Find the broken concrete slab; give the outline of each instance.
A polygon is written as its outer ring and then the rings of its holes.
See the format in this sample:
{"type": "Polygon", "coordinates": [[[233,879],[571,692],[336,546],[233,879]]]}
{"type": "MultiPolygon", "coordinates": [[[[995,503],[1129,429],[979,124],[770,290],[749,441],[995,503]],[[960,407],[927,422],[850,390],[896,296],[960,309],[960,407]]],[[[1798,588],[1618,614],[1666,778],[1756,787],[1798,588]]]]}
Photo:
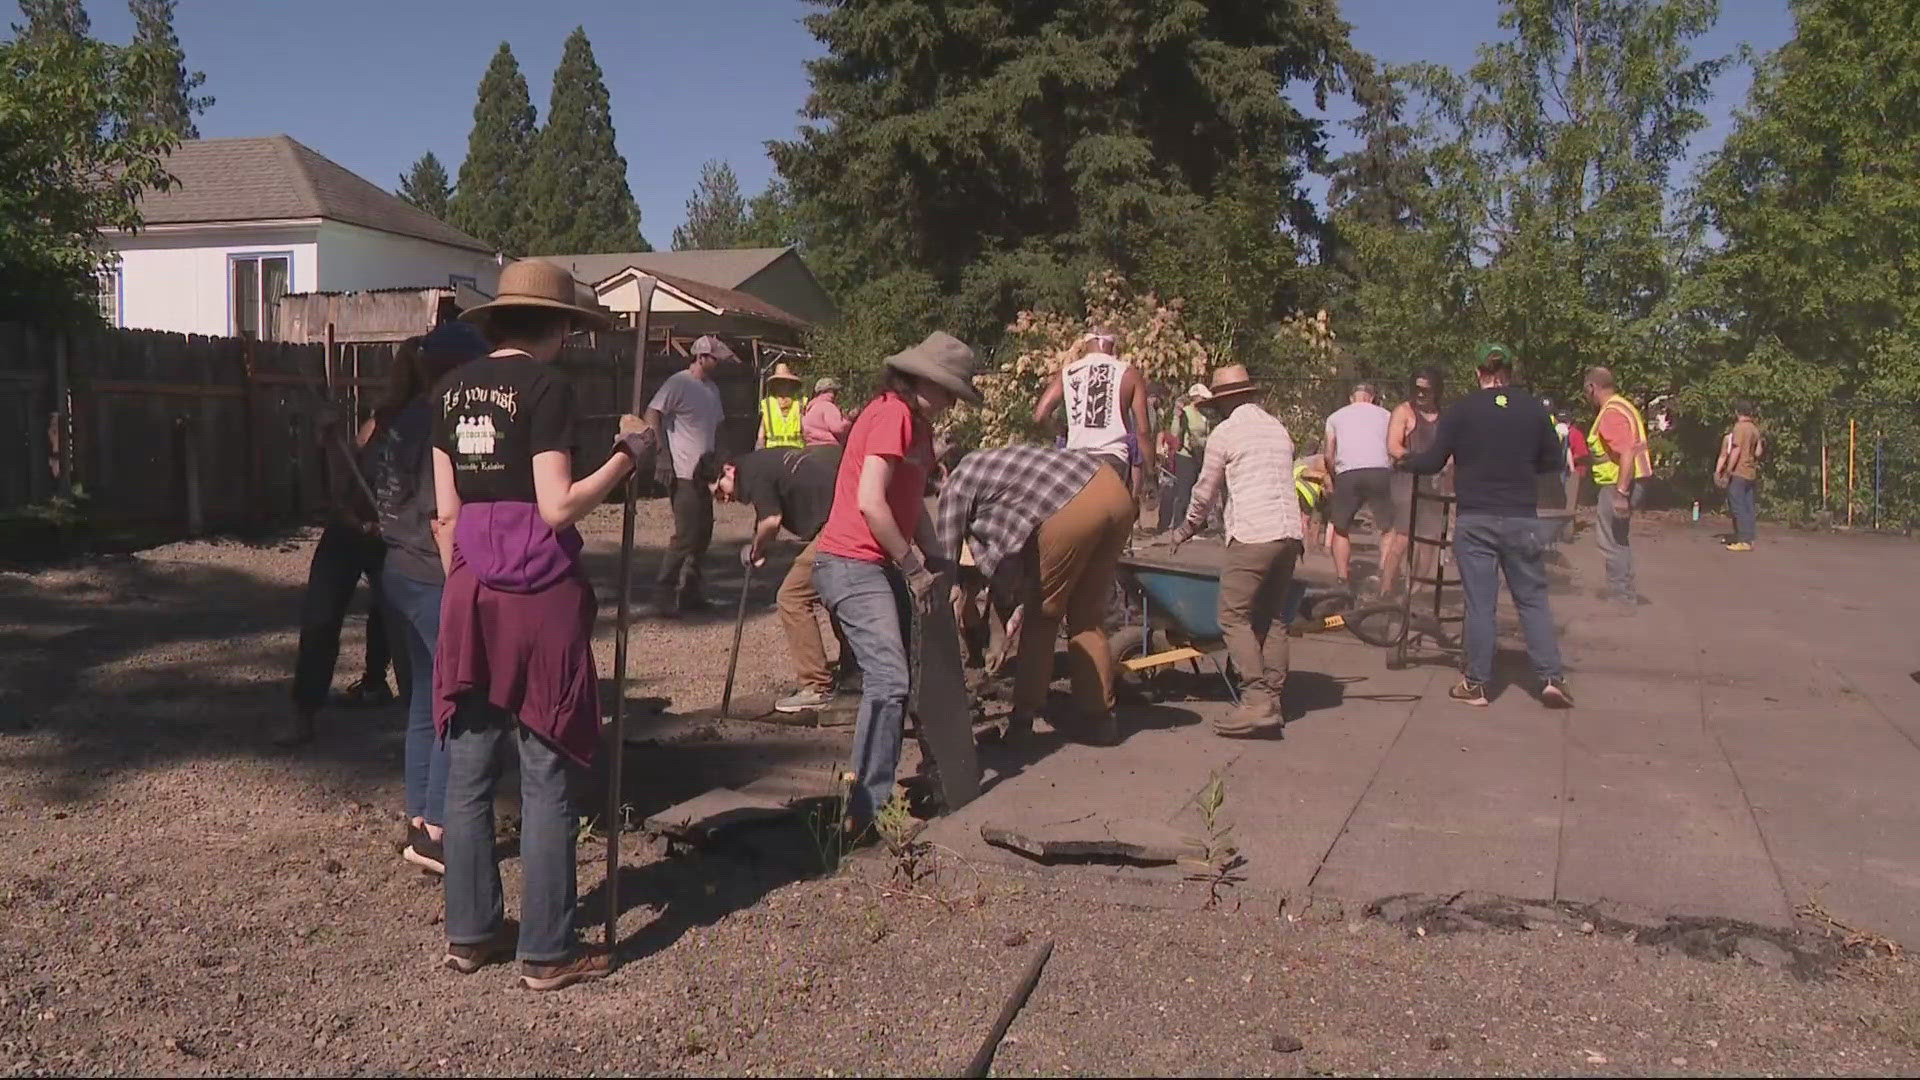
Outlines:
{"type": "Polygon", "coordinates": [[[787,806],[769,799],[728,788],[716,788],[651,815],[643,823],[643,831],[650,835],[684,842],[703,843],[726,831],[753,824],[761,824],[787,817],[791,812],[787,806]]]}
{"type": "Polygon", "coordinates": [[[987,843],[1013,850],[1044,862],[1089,859],[1116,859],[1145,864],[1163,864],[1204,857],[1205,851],[1196,839],[1165,823],[1136,819],[1110,819],[1092,815],[1071,821],[1034,825],[1009,825],[990,821],[981,824],[980,835],[987,843]]]}

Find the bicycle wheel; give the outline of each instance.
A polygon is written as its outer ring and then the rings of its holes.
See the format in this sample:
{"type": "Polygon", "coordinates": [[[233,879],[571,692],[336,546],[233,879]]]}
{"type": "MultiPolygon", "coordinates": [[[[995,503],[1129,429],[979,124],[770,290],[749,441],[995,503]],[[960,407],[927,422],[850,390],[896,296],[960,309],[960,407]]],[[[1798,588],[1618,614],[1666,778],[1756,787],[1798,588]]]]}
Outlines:
{"type": "Polygon", "coordinates": [[[1381,600],[1344,612],[1345,627],[1362,641],[1377,647],[1391,647],[1399,642],[1405,629],[1406,617],[1401,600],[1381,600]]]}

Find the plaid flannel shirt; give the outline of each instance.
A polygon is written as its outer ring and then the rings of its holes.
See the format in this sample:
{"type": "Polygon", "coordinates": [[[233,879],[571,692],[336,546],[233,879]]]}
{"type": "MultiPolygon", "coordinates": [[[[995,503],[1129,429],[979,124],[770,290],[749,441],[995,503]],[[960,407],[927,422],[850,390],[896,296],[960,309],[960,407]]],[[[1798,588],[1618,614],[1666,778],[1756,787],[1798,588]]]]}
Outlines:
{"type": "Polygon", "coordinates": [[[1101,465],[1086,452],[1033,446],[1014,446],[974,451],[963,458],[943,484],[938,507],[937,530],[944,553],[958,561],[962,541],[966,541],[979,572],[991,581],[1003,560],[1020,551],[1038,528],[1084,488],[1101,465]]]}
{"type": "Polygon", "coordinates": [[[1226,490],[1225,531],[1228,540],[1249,544],[1304,537],[1293,473],[1293,444],[1284,423],[1252,403],[1240,405],[1209,434],[1201,471],[1192,491],[1185,529],[1190,533],[1199,529],[1208,519],[1223,482],[1226,490]]]}

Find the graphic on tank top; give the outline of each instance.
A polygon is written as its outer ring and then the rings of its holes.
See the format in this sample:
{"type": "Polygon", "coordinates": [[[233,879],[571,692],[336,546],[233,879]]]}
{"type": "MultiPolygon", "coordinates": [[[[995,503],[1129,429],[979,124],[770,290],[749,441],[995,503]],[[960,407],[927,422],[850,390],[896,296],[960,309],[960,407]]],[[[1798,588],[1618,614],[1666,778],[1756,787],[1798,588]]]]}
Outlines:
{"type": "Polygon", "coordinates": [[[1114,413],[1118,395],[1117,364],[1097,363],[1068,374],[1070,420],[1078,426],[1103,430],[1115,423],[1114,413]]]}

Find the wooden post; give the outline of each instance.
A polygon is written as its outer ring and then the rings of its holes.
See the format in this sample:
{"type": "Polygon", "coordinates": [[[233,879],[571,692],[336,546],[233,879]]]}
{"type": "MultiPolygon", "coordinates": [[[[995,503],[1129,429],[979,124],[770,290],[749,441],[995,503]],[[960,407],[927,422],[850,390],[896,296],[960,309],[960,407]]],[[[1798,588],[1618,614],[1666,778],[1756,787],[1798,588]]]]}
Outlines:
{"type": "MultiPolygon", "coordinates": [[[[622,785],[625,717],[631,618],[631,589],[639,478],[637,460],[623,483],[622,541],[617,571],[618,593],[614,650],[614,703],[604,742],[609,752],[606,811],[603,826],[606,831],[606,863],[604,945],[612,953],[618,944],[620,841],[624,820],[622,785]]],[[[636,350],[628,413],[644,417],[643,377],[652,301],[657,282],[651,275],[641,275],[638,280],[639,302],[635,331],[636,350]]]]}
{"type": "Polygon", "coordinates": [[[58,442],[55,448],[58,472],[58,491],[63,498],[72,498],[74,483],[74,462],[72,406],[69,361],[66,334],[57,332],[54,336],[54,432],[58,442]]]}
{"type": "Polygon", "coordinates": [[[335,336],[335,324],[330,320],[325,327],[323,367],[323,377],[327,398],[330,403],[334,396],[334,362],[336,341],[335,336]]]}
{"type": "Polygon", "coordinates": [[[187,528],[190,535],[199,536],[205,532],[198,441],[198,424],[194,418],[183,417],[180,421],[186,510],[187,528]]]}
{"type": "Polygon", "coordinates": [[[1854,511],[1856,475],[1857,425],[1856,420],[1849,418],[1849,442],[1847,504],[1847,524],[1850,529],[1854,523],[1854,511]]]}

